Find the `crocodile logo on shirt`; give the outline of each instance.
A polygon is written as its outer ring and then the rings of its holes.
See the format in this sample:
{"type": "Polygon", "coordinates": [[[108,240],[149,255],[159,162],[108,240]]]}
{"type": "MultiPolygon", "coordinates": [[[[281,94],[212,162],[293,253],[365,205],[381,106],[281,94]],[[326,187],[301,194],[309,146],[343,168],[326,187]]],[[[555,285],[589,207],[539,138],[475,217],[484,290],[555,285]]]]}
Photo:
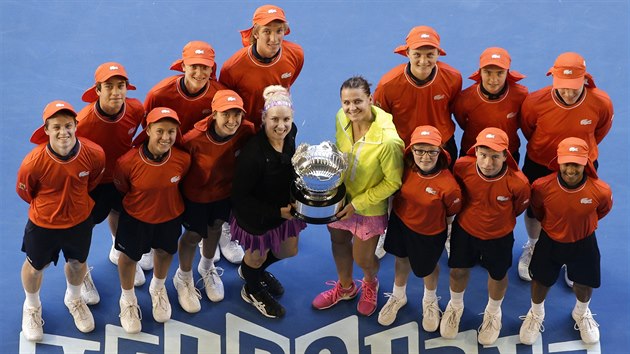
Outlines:
{"type": "Polygon", "coordinates": [[[173,176],[170,180],[171,183],[176,183],[180,180],[180,176],[178,174],[177,176],[173,176]]]}
{"type": "Polygon", "coordinates": [[[509,201],[510,199],[509,197],[503,196],[497,196],[497,198],[496,199],[501,202],[509,201]]]}
{"type": "Polygon", "coordinates": [[[580,125],[588,125],[592,124],[592,120],[588,119],[583,119],[580,121],[580,125]]]}
{"type": "Polygon", "coordinates": [[[506,117],[508,118],[506,119],[511,119],[515,117],[516,117],[517,113],[518,112],[512,112],[508,113],[506,117]]]}
{"type": "Polygon", "coordinates": [[[446,96],[442,94],[438,95],[435,95],[433,99],[436,101],[444,99],[446,96]]]}
{"type": "Polygon", "coordinates": [[[133,136],[135,134],[136,128],[130,128],[128,131],[128,135],[133,136]]]}
{"type": "Polygon", "coordinates": [[[81,178],[82,177],[88,176],[89,175],[89,171],[83,171],[79,172],[78,176],[81,178]]]}
{"type": "Polygon", "coordinates": [[[281,79],[286,79],[291,77],[292,75],[292,73],[290,72],[286,72],[281,75],[281,79]]]}
{"type": "Polygon", "coordinates": [[[593,202],[591,198],[582,198],[580,201],[581,204],[592,204],[592,202],[593,202]]]}
{"type": "Polygon", "coordinates": [[[430,187],[426,187],[425,190],[428,194],[435,195],[437,194],[437,191],[434,189],[430,187]]]}
{"type": "Polygon", "coordinates": [[[26,185],[23,183],[19,183],[18,186],[19,189],[26,191],[27,189],[26,185]]]}

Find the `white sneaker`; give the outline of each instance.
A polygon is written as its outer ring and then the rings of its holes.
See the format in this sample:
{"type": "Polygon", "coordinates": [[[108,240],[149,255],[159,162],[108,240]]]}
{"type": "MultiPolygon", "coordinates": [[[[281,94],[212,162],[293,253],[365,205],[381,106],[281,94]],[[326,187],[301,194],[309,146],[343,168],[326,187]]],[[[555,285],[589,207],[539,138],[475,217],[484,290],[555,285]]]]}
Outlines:
{"type": "Polygon", "coordinates": [[[134,286],[136,286],[136,287],[144,285],[146,281],[146,278],[144,272],[141,267],[137,262],[136,264],[135,275],[134,282],[134,286]]]}
{"type": "Polygon", "coordinates": [[[378,323],[384,326],[388,326],[392,324],[395,320],[399,309],[406,305],[407,301],[407,297],[399,298],[395,297],[392,293],[385,293],[384,295],[389,298],[388,300],[379,313],[378,318],[378,323]]]}
{"type": "Polygon", "coordinates": [[[380,235],[379,238],[376,249],[375,250],[375,254],[379,260],[385,256],[386,252],[384,249],[385,235],[385,233],[384,233],[380,235]]]}
{"type": "Polygon", "coordinates": [[[119,301],[120,311],[120,316],[119,314],[121,325],[126,333],[134,334],[135,333],[139,333],[141,330],[141,322],[142,316],[140,308],[137,303],[137,298],[132,302],[126,301],[121,298],[119,301]]]}
{"type": "Polygon", "coordinates": [[[440,335],[445,338],[452,339],[456,337],[459,331],[459,326],[461,318],[463,313],[464,307],[458,308],[453,307],[451,301],[449,301],[441,319],[440,324],[440,335]]]}
{"type": "Polygon", "coordinates": [[[198,271],[201,277],[200,281],[203,281],[204,286],[206,294],[209,299],[214,302],[218,302],[224,300],[224,286],[221,277],[224,271],[224,269],[220,267],[216,267],[213,265],[209,270],[205,270],[198,266],[198,271]]]}
{"type": "Polygon", "coordinates": [[[531,345],[535,343],[541,332],[544,332],[544,325],[543,327],[544,316],[539,316],[533,313],[534,312],[530,309],[526,316],[518,317],[524,321],[520,328],[519,334],[519,338],[522,344],[531,345]]]}
{"type": "Polygon", "coordinates": [[[532,281],[529,272],[529,266],[534,250],[535,244],[531,244],[529,241],[523,245],[523,251],[519,259],[518,266],[518,273],[520,278],[525,281],[532,281]]]}
{"type": "Polygon", "coordinates": [[[25,303],[23,306],[22,325],[22,332],[24,336],[27,340],[36,342],[43,340],[43,328],[44,322],[42,318],[42,309],[41,305],[37,307],[27,307],[25,303]]]}
{"type": "Polygon", "coordinates": [[[587,309],[586,313],[580,317],[577,317],[572,311],[572,316],[575,321],[574,329],[579,330],[582,341],[587,344],[593,344],[598,342],[600,338],[599,328],[598,330],[599,324],[593,319],[593,315],[590,310],[591,309],[587,309]]]}
{"type": "Polygon", "coordinates": [[[573,286],[574,282],[570,279],[569,278],[566,264],[562,266],[562,267],[564,271],[564,279],[566,284],[569,288],[573,288],[573,286]]]}
{"type": "Polygon", "coordinates": [[[171,312],[172,312],[170,303],[167,292],[166,287],[163,287],[154,291],[149,288],[149,292],[151,296],[152,306],[152,312],[154,319],[158,322],[163,323],[167,321],[171,318],[171,312]]]}
{"type": "Polygon", "coordinates": [[[191,313],[195,313],[201,310],[200,298],[202,297],[200,291],[194,286],[193,279],[183,280],[179,274],[179,269],[173,277],[173,283],[178,295],[178,301],[180,305],[186,312],[191,313]]]}
{"type": "Polygon", "coordinates": [[[478,343],[482,345],[491,345],[498,339],[499,335],[502,325],[501,321],[502,317],[502,313],[500,309],[496,314],[492,314],[486,311],[484,313],[483,320],[481,325],[478,329],[478,343]]]}
{"type": "Polygon", "coordinates": [[[84,277],[81,289],[81,296],[84,301],[87,305],[92,305],[100,303],[100,296],[96,288],[91,275],[91,270],[94,268],[90,266],[84,277]]]}
{"type": "Polygon", "coordinates": [[[222,228],[222,232],[219,241],[218,245],[225,259],[234,264],[240,264],[244,256],[244,252],[238,241],[232,241],[231,238],[230,228],[228,223],[223,223],[222,228]]]}
{"type": "Polygon", "coordinates": [[[95,326],[93,315],[88,307],[81,297],[71,300],[64,298],[64,302],[74,320],[75,325],[79,331],[84,333],[88,333],[94,330],[95,326]]]}
{"type": "Polygon", "coordinates": [[[118,265],[118,260],[120,255],[120,251],[116,250],[114,244],[112,243],[109,254],[109,259],[114,265],[118,265]]]}
{"type": "Polygon", "coordinates": [[[422,303],[422,313],[423,317],[422,324],[424,330],[428,332],[435,332],[439,327],[442,313],[439,307],[438,301],[441,299],[438,297],[433,301],[428,302],[424,301],[422,303]]]}
{"type": "Polygon", "coordinates": [[[149,270],[153,269],[154,265],[154,250],[152,249],[151,248],[150,252],[143,254],[139,262],[138,263],[143,270],[149,270]]]}

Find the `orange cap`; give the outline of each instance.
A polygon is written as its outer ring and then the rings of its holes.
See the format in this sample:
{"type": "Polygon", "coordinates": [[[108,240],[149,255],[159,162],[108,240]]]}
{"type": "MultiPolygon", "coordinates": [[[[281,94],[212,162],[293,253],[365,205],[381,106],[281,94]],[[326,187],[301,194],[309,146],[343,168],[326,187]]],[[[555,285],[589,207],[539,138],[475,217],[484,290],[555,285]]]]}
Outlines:
{"type": "Polygon", "coordinates": [[[48,138],[45,132],[44,126],[45,126],[47,120],[59,112],[64,110],[71,114],[74,118],[78,115],[72,105],[65,101],[56,100],[47,104],[44,109],[42,117],[43,119],[43,125],[33,132],[30,141],[35,144],[41,144],[47,142],[48,138]]]}
{"type": "Polygon", "coordinates": [[[484,146],[499,152],[505,151],[507,154],[507,164],[514,169],[518,169],[518,165],[512,156],[509,150],[509,139],[507,134],[501,129],[494,127],[490,127],[482,130],[478,135],[476,139],[476,143],[467,151],[467,155],[474,155],[476,146],[484,146]]]}
{"type": "Polygon", "coordinates": [[[507,80],[510,82],[516,82],[521,80],[526,77],[526,76],[516,71],[510,71],[511,62],[511,58],[507,50],[499,47],[491,47],[484,50],[480,56],[479,69],[472,74],[469,78],[480,83],[481,79],[480,69],[490,65],[497,66],[508,71],[507,76],[507,80]]]}
{"type": "Polygon", "coordinates": [[[215,93],[213,98],[211,106],[213,111],[223,112],[233,108],[237,108],[246,113],[245,109],[243,108],[244,104],[242,99],[235,91],[229,90],[220,90],[215,93]]]}
{"type": "MultiPolygon", "coordinates": [[[[94,77],[95,84],[84,92],[81,99],[85,102],[95,102],[99,97],[96,91],[96,86],[98,83],[102,83],[115,76],[119,76],[123,77],[127,82],[129,80],[127,73],[124,67],[120,64],[116,62],[107,62],[102,64],[97,68],[95,72],[94,77]]],[[[127,84],[127,90],[135,90],[136,87],[128,83],[127,84]]]]}
{"type": "Polygon", "coordinates": [[[592,177],[597,178],[596,170],[589,157],[589,146],[585,140],[575,137],[564,138],[558,145],[557,155],[547,166],[552,170],[559,170],[559,164],[574,163],[585,166],[585,172],[592,177]]]}
{"type": "Polygon", "coordinates": [[[586,71],[586,64],[584,58],[579,54],[572,52],[566,52],[558,56],[554,62],[554,66],[549,69],[546,76],[553,75],[553,89],[579,89],[584,86],[586,78],[588,80],[590,86],[594,87],[594,82],[592,82],[592,77],[586,71]]]}
{"type": "Polygon", "coordinates": [[[432,28],[428,26],[419,26],[412,28],[406,38],[406,44],[399,46],[393,51],[406,57],[408,49],[416,49],[423,46],[429,46],[437,48],[440,55],[445,56],[446,52],[440,48],[440,37],[436,31],[432,28]]]}
{"type": "Polygon", "coordinates": [[[182,63],[188,65],[201,64],[212,68],[212,73],[216,72],[215,51],[211,45],[203,41],[191,41],[185,45],[182,51],[182,58],[172,63],[170,69],[183,72],[182,63]]]}
{"type": "MultiPolygon", "coordinates": [[[[275,20],[279,20],[287,24],[285,32],[285,36],[290,33],[290,29],[283,9],[277,6],[273,5],[264,5],[257,8],[254,13],[252,21],[252,25],[257,25],[264,26],[275,20]]],[[[250,39],[253,27],[240,31],[243,46],[246,47],[250,45],[250,39]]]]}
{"type": "MultiPolygon", "coordinates": [[[[170,108],[164,107],[156,107],[150,111],[146,118],[146,123],[147,125],[143,132],[139,134],[132,142],[132,146],[138,146],[144,143],[148,137],[146,132],[150,124],[157,122],[163,119],[171,119],[176,121],[178,125],[181,125],[181,122],[176,112],[170,108]]],[[[176,140],[176,143],[181,143],[182,138],[180,129],[178,128],[176,140]]]]}
{"type": "Polygon", "coordinates": [[[413,145],[422,143],[429,144],[435,146],[440,147],[440,154],[446,158],[447,163],[450,163],[450,156],[447,151],[442,148],[442,138],[441,134],[438,129],[433,126],[427,125],[415,127],[411,137],[410,143],[405,150],[405,154],[410,153],[413,145]]]}

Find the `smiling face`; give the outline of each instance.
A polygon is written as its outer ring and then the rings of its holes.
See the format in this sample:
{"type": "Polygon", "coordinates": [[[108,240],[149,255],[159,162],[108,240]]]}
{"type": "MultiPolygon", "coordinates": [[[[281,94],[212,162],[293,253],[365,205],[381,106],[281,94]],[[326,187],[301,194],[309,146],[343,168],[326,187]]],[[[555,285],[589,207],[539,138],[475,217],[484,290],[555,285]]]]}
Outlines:
{"type": "Polygon", "coordinates": [[[225,137],[230,136],[235,134],[241,123],[243,115],[243,111],[237,108],[232,108],[222,112],[215,111],[214,115],[215,129],[216,133],[221,137],[225,137]]]}
{"type": "Polygon", "coordinates": [[[168,119],[163,119],[148,125],[146,132],[149,137],[148,144],[147,146],[152,155],[159,157],[168,152],[175,142],[177,137],[177,133],[179,126],[174,120],[168,119]]]}
{"type": "Polygon", "coordinates": [[[424,80],[428,78],[431,73],[437,62],[439,57],[439,53],[437,48],[429,46],[422,46],[416,49],[408,49],[407,54],[410,64],[410,68],[413,75],[420,80],[424,80]]]}
{"type": "Polygon", "coordinates": [[[198,92],[204,88],[209,81],[212,73],[212,68],[208,66],[202,64],[198,64],[186,65],[182,63],[182,67],[184,74],[185,85],[188,92],[193,94],[198,92]]]}
{"type": "Polygon", "coordinates": [[[293,111],[290,107],[281,105],[268,108],[263,114],[263,121],[265,133],[269,140],[282,141],[290,131],[293,123],[293,111]]]}
{"type": "Polygon", "coordinates": [[[571,187],[576,186],[582,181],[584,173],[585,166],[574,163],[565,163],[563,164],[559,164],[560,175],[562,179],[567,185],[571,187]]]}
{"type": "Polygon", "coordinates": [[[263,26],[257,26],[253,35],[256,41],[256,51],[264,58],[271,58],[277,54],[280,49],[286,30],[286,24],[278,19],[263,26]]]}
{"type": "Polygon", "coordinates": [[[560,88],[556,89],[556,90],[558,94],[567,105],[571,105],[577,102],[581,95],[584,89],[584,85],[578,89],[562,88],[560,88]]]}
{"type": "Polygon", "coordinates": [[[411,149],[413,157],[415,163],[421,171],[427,173],[433,170],[438,162],[440,151],[440,147],[429,144],[423,143],[414,144],[411,149]]]}
{"type": "Polygon", "coordinates": [[[507,76],[507,70],[497,66],[493,65],[484,66],[480,71],[483,88],[492,94],[496,94],[500,92],[504,87],[506,82],[507,76]]]}
{"type": "Polygon", "coordinates": [[[343,111],[351,122],[366,122],[372,120],[372,112],[371,110],[372,96],[367,94],[362,88],[343,88],[341,91],[341,102],[343,111]]]}
{"type": "Polygon", "coordinates": [[[73,148],[76,143],[76,135],[75,135],[77,126],[75,117],[63,111],[61,111],[50,118],[46,120],[44,129],[45,133],[49,138],[49,143],[53,150],[60,155],[63,156],[67,155],[69,151],[73,148]]]}
{"type": "Polygon", "coordinates": [[[500,173],[507,158],[507,154],[506,151],[497,151],[484,146],[477,146],[475,149],[476,158],[477,158],[476,164],[483,175],[487,177],[494,177],[500,173]]]}

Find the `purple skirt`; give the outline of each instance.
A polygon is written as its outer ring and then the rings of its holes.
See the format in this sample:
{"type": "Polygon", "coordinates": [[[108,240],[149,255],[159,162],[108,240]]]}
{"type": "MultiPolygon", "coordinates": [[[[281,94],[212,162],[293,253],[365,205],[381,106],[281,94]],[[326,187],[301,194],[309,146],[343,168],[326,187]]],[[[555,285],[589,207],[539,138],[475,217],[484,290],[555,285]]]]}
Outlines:
{"type": "Polygon", "coordinates": [[[262,254],[269,250],[275,253],[279,253],[281,243],[291,237],[296,237],[302,230],[306,228],[306,223],[298,219],[286,220],[279,226],[266,232],[266,233],[259,235],[250,234],[239,226],[236,220],[233,216],[230,216],[230,231],[232,236],[232,240],[238,241],[243,247],[246,250],[254,251],[259,250],[262,254]]]}

